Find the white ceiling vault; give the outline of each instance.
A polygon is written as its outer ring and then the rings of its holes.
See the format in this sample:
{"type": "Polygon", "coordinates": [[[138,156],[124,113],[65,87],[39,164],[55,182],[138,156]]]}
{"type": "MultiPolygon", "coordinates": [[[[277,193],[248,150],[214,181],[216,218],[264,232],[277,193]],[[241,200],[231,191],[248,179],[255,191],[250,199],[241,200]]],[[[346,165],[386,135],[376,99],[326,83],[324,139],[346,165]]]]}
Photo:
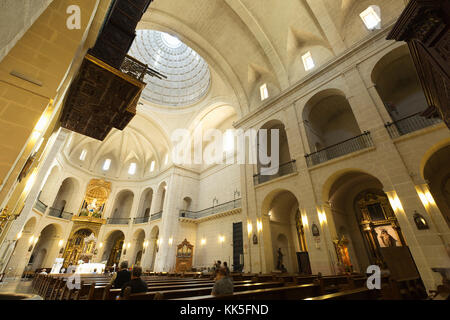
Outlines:
{"type": "Polygon", "coordinates": [[[158,71],[167,77],[167,79],[161,79],[147,75],[144,80],[147,85],[141,97],[146,100],[158,105],[177,106],[182,106],[191,105],[199,101],[207,93],[210,83],[210,72],[207,64],[202,57],[189,47],[176,38],[166,33],[153,30],[137,30],[136,38],[129,52],[130,55],[158,71]]]}
{"type": "Polygon", "coordinates": [[[150,164],[154,160],[159,171],[163,168],[165,155],[171,150],[170,136],[174,130],[182,128],[191,129],[201,124],[207,127],[213,126],[222,130],[232,127],[232,122],[259,108],[262,104],[259,91],[261,84],[267,84],[269,99],[274,97],[352,46],[370,33],[358,15],[372,4],[381,8],[382,26],[390,23],[404,8],[404,1],[382,0],[162,0],[152,2],[148,11],[138,25],[137,36],[129,54],[168,76],[168,80],[144,79],[148,83],[138,107],[138,114],[123,132],[113,131],[102,143],[73,135],[75,142],[66,150],[68,157],[79,165],[77,158],[85,145],[92,149],[91,156],[82,167],[95,171],[106,156],[114,155],[111,173],[117,177],[126,177],[127,162],[136,160],[140,177],[147,177],[150,164]],[[307,52],[311,53],[316,67],[306,72],[301,58],[307,52]],[[161,32],[166,33],[175,38],[165,36],[161,32]]]}

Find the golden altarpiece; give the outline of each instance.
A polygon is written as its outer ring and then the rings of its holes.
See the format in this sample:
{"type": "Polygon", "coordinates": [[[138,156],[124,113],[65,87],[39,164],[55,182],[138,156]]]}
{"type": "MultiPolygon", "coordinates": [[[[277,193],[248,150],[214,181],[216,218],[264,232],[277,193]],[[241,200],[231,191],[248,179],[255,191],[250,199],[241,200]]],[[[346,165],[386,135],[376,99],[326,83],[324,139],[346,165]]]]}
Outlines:
{"type": "MultiPolygon", "coordinates": [[[[369,256],[370,262],[386,269],[387,265],[383,253],[383,248],[406,247],[406,244],[399,226],[398,222],[392,209],[387,196],[382,192],[378,190],[367,190],[356,196],[354,203],[354,207],[357,214],[357,220],[361,230],[369,256]]],[[[334,239],[334,243],[339,266],[342,268],[341,272],[353,272],[353,265],[349,253],[349,240],[342,234],[340,239],[334,239]]]]}
{"type": "Polygon", "coordinates": [[[76,265],[81,260],[87,264],[97,253],[96,245],[101,225],[106,224],[106,219],[101,218],[105,208],[105,204],[109,196],[111,189],[111,183],[100,179],[92,179],[87,188],[85,196],[78,215],[72,216],[73,226],[65,250],[63,254],[64,262],[63,266],[67,268],[68,265],[76,265]]]}

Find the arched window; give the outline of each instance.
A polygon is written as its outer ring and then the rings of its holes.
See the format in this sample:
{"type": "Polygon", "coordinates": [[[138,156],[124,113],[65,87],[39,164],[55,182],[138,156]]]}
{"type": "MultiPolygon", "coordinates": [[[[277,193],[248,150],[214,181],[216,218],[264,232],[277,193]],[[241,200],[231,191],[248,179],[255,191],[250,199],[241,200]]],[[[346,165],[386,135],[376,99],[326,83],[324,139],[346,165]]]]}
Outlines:
{"type": "Polygon", "coordinates": [[[110,167],[111,163],[111,159],[106,159],[104,163],[102,168],[104,171],[108,171],[110,167]]]}
{"type": "Polygon", "coordinates": [[[130,164],[128,172],[130,175],[134,175],[136,173],[136,169],[137,167],[135,162],[134,162],[130,164]]]}

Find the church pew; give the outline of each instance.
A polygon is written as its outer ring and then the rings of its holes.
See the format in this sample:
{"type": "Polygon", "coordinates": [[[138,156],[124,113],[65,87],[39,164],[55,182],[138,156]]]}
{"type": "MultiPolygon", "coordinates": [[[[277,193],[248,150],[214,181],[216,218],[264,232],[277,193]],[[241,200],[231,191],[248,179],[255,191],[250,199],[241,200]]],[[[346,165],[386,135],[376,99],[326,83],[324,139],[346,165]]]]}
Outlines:
{"type": "Polygon", "coordinates": [[[385,295],[382,299],[395,300],[418,300],[427,298],[426,290],[420,278],[410,278],[398,280],[389,277],[388,282],[388,290],[384,291],[385,295]]]}
{"type": "Polygon", "coordinates": [[[341,290],[342,289],[346,289],[350,288],[349,281],[349,276],[345,275],[339,275],[337,276],[320,276],[318,277],[316,282],[319,284],[322,294],[325,294],[337,292],[341,290]]]}
{"type": "Polygon", "coordinates": [[[237,292],[231,295],[214,296],[210,295],[191,297],[178,298],[172,300],[194,300],[198,301],[209,300],[295,300],[318,296],[320,295],[320,286],[316,284],[307,284],[305,285],[292,286],[273,288],[267,289],[251,290],[247,291],[237,292]]]}
{"type": "MultiPolygon", "coordinates": [[[[199,288],[183,289],[174,290],[166,291],[151,291],[144,293],[131,294],[129,295],[124,294],[123,300],[143,300],[164,299],[173,299],[185,297],[192,297],[210,294],[213,288],[213,283],[212,285],[199,288]]],[[[281,287],[285,284],[281,282],[263,282],[261,283],[251,283],[236,285],[234,287],[234,292],[238,292],[251,290],[272,288],[281,287]]]]}
{"type": "MultiPolygon", "coordinates": [[[[121,290],[122,289],[112,289],[110,285],[109,287],[104,288],[103,300],[115,300],[118,295],[120,294],[121,290]]],[[[184,286],[171,286],[170,285],[163,287],[158,287],[155,291],[155,287],[149,286],[149,292],[158,291],[156,290],[165,291],[180,290],[184,290],[189,289],[184,286]]],[[[243,281],[238,281],[234,282],[234,285],[252,284],[252,280],[245,280],[243,281]]],[[[206,283],[202,283],[203,286],[208,286],[210,285],[212,289],[213,284],[214,286],[214,281],[211,281],[206,283]]],[[[98,288],[99,292],[102,288],[98,288]]]]}
{"type": "Polygon", "coordinates": [[[380,290],[372,290],[363,287],[361,288],[346,290],[335,293],[328,294],[315,297],[311,297],[303,300],[321,301],[322,300],[377,300],[381,295],[380,290]]]}

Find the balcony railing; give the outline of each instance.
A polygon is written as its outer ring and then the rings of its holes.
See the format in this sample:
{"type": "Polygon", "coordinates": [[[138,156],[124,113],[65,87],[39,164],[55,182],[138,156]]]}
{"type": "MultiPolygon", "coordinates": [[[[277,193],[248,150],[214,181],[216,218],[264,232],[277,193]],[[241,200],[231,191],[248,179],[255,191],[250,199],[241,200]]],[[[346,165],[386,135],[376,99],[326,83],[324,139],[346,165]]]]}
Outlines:
{"type": "Polygon", "coordinates": [[[233,209],[240,208],[242,207],[241,202],[241,198],[228,202],[196,212],[192,211],[184,210],[180,210],[179,217],[194,219],[198,219],[215,214],[228,211],[233,209]]]}
{"type": "Polygon", "coordinates": [[[48,206],[40,200],[38,199],[35,204],[34,207],[36,210],[42,213],[46,213],[45,212],[48,206]]]}
{"type": "Polygon", "coordinates": [[[389,122],[385,124],[385,126],[391,137],[394,138],[411,133],[442,122],[442,118],[431,118],[429,119],[421,116],[421,112],[414,114],[399,120],[393,122],[389,122]]]}
{"type": "Polygon", "coordinates": [[[134,218],[134,224],[148,223],[146,222],[148,222],[150,217],[148,216],[144,217],[138,217],[134,218]]]}
{"type": "Polygon", "coordinates": [[[72,213],[61,210],[61,209],[50,207],[49,210],[48,215],[51,216],[68,220],[71,220],[73,215],[72,213]]]}
{"type": "Polygon", "coordinates": [[[157,220],[161,218],[162,216],[163,211],[161,211],[157,213],[151,215],[150,220],[151,221],[157,220]]]}
{"type": "Polygon", "coordinates": [[[292,160],[292,161],[280,165],[277,172],[278,173],[272,174],[272,170],[268,168],[261,168],[261,170],[258,174],[254,175],[254,184],[257,185],[277,178],[283,176],[296,172],[296,160],[292,160]]]}
{"type": "Polygon", "coordinates": [[[120,70],[124,73],[131,76],[136,79],[142,82],[144,81],[144,78],[147,74],[151,76],[156,77],[160,79],[164,79],[168,78],[157,71],[148,67],[149,66],[132,57],[127,55],[124,60],[121,66],[120,70]]]}
{"type": "Polygon", "coordinates": [[[108,218],[107,220],[107,224],[118,225],[128,225],[130,220],[130,218],[108,218]]]}
{"type": "Polygon", "coordinates": [[[373,142],[371,137],[370,132],[367,131],[362,134],[334,145],[328,147],[317,152],[305,155],[307,166],[309,167],[323,163],[328,161],[351,153],[368,148],[373,146],[373,142]]]}

